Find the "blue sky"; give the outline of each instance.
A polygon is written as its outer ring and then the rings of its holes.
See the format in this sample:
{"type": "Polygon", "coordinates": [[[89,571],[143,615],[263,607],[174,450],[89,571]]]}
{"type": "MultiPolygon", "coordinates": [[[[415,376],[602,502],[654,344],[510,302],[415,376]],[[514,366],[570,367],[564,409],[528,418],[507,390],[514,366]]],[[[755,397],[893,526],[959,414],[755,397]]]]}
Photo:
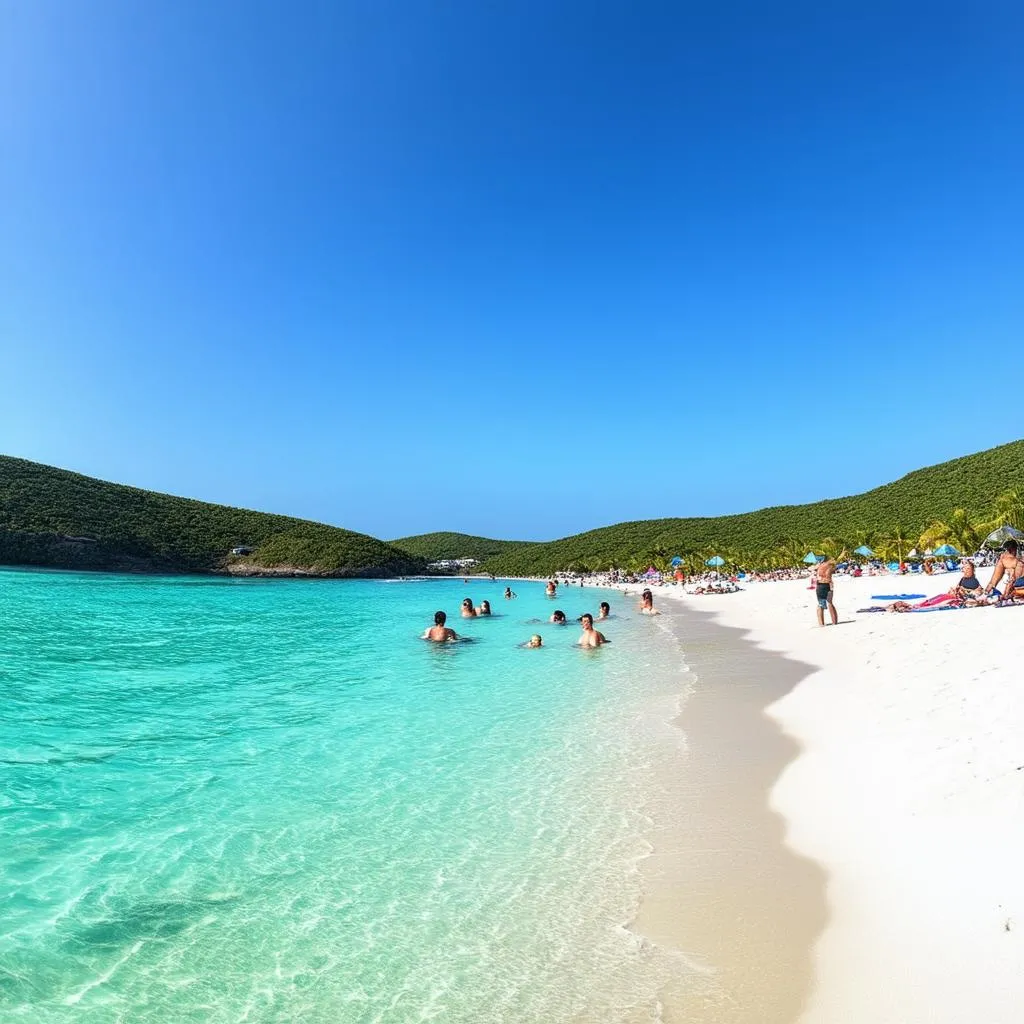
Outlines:
{"type": "Polygon", "coordinates": [[[0,3],[0,451],[139,486],[328,521],[384,537],[441,529],[541,539],[626,519],[729,512],[861,491],[909,470],[1023,436],[1019,374],[1011,391],[1005,356],[1019,361],[1024,313],[1024,6],[1011,1],[975,4],[420,2],[0,3]]]}

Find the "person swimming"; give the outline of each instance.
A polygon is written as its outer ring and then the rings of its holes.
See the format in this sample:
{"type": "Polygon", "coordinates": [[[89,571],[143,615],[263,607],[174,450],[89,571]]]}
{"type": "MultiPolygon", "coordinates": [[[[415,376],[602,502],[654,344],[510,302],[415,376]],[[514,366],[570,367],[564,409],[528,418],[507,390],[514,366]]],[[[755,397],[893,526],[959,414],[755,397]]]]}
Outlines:
{"type": "Polygon", "coordinates": [[[546,585],[545,592],[546,596],[552,597],[556,596],[557,585],[554,580],[549,580],[546,585]]]}
{"type": "Polygon", "coordinates": [[[600,632],[594,629],[594,620],[592,614],[586,613],[580,617],[580,621],[583,631],[577,645],[587,648],[596,648],[608,642],[606,637],[600,632]]]}
{"type": "Polygon", "coordinates": [[[471,598],[468,597],[463,600],[461,606],[461,614],[463,618],[471,618],[477,616],[477,612],[473,605],[471,598]]]}
{"type": "Polygon", "coordinates": [[[514,599],[518,596],[511,590],[511,587],[506,587],[505,590],[504,596],[506,600],[514,599]]]}
{"type": "Polygon", "coordinates": [[[435,613],[434,620],[434,625],[426,630],[421,638],[436,643],[450,641],[455,641],[459,639],[457,633],[452,629],[446,626],[446,613],[440,610],[435,613]]]}
{"type": "Polygon", "coordinates": [[[602,621],[608,619],[610,616],[610,606],[608,602],[600,602],[599,609],[598,621],[602,621]]]}
{"type": "Polygon", "coordinates": [[[645,589],[641,595],[641,601],[639,607],[640,614],[657,615],[661,613],[655,609],[653,605],[653,595],[650,589],[645,589]]]}
{"type": "Polygon", "coordinates": [[[550,618],[550,622],[555,624],[564,625],[568,623],[564,611],[560,610],[555,610],[550,618]]]}
{"type": "Polygon", "coordinates": [[[543,646],[543,640],[540,634],[533,634],[525,646],[529,648],[539,648],[543,646]]]}
{"type": "Polygon", "coordinates": [[[485,600],[482,600],[481,605],[477,608],[475,610],[477,616],[491,616],[492,612],[490,606],[489,601],[485,600]]]}

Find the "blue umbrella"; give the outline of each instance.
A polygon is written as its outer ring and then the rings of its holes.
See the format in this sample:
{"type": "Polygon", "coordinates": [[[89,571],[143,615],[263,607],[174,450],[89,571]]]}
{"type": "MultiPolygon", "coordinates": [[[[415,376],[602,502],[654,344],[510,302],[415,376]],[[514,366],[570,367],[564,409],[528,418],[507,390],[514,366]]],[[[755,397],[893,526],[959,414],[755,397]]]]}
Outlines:
{"type": "Polygon", "coordinates": [[[716,555],[709,559],[704,563],[708,566],[719,567],[725,564],[725,562],[723,558],[717,555],[716,555]]]}
{"type": "Polygon", "coordinates": [[[671,560],[671,566],[676,567],[683,563],[683,559],[679,556],[674,556],[671,560]]]}
{"type": "Polygon", "coordinates": [[[856,548],[854,553],[866,557],[874,556],[875,552],[871,548],[866,545],[856,548]]]}
{"type": "Polygon", "coordinates": [[[819,558],[813,552],[809,552],[802,560],[805,564],[814,564],[818,562],[819,558]]]}
{"type": "Polygon", "coordinates": [[[947,543],[934,550],[933,554],[936,556],[946,556],[955,557],[960,555],[959,550],[947,543]]]}

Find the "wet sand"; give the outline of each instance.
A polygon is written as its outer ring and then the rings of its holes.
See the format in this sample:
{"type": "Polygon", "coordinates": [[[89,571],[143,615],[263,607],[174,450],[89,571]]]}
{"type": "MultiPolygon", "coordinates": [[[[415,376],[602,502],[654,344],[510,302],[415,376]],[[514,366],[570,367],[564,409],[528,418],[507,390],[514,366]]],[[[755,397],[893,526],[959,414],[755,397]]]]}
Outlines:
{"type": "Polygon", "coordinates": [[[683,951],[688,960],[709,971],[711,995],[703,995],[695,1006],[693,985],[684,979],[663,992],[663,1020],[706,1024],[790,1024],[798,1019],[807,1002],[813,981],[812,950],[826,923],[825,874],[818,865],[784,846],[784,820],[769,808],[769,793],[784,768],[797,757],[800,748],[763,712],[815,669],[811,666],[764,650],[743,639],[744,631],[715,624],[711,616],[673,603],[662,612],[682,644],[694,688],[676,722],[685,737],[685,746],[662,753],[667,802],[655,812],[654,853],[644,864],[645,896],[634,929],[651,940],[683,951]]]}

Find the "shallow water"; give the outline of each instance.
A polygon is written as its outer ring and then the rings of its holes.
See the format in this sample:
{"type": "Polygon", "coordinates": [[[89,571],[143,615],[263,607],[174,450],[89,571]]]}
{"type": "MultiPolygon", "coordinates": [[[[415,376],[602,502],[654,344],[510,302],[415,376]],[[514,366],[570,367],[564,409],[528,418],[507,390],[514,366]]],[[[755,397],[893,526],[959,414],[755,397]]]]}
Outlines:
{"type": "Polygon", "coordinates": [[[571,589],[548,601],[539,584],[517,583],[518,601],[502,600],[504,583],[220,580],[6,571],[0,573],[0,765],[5,783],[0,790],[0,1020],[86,1024],[154,1022],[541,1021],[659,1019],[657,992],[668,976],[688,969],[679,956],[642,941],[627,928],[639,901],[648,811],[657,785],[650,755],[652,736],[678,705],[680,651],[674,639],[618,593],[571,589]],[[618,615],[603,627],[614,644],[594,653],[573,648],[579,628],[532,624],[560,606],[571,620],[606,596],[618,615]],[[475,643],[434,646],[417,639],[438,607],[475,643]],[[459,601],[490,599],[496,618],[460,621],[459,601]],[[545,636],[544,650],[518,649],[533,631],[545,636]]]}

